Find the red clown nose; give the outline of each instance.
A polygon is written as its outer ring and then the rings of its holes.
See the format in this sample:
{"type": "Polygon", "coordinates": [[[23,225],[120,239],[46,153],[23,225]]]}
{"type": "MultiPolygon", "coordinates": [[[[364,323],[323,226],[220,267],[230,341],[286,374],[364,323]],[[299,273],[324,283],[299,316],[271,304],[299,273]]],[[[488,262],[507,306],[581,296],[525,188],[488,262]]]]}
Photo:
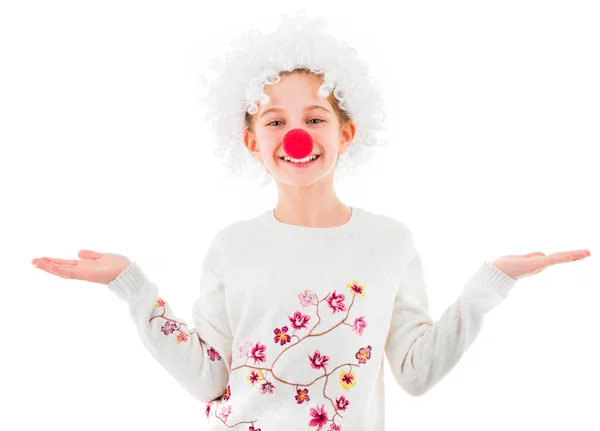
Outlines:
{"type": "Polygon", "coordinates": [[[286,133],[283,139],[284,145],[283,143],[284,150],[288,155],[290,157],[296,159],[302,159],[310,155],[313,149],[313,140],[311,135],[303,129],[294,129],[286,133]]]}

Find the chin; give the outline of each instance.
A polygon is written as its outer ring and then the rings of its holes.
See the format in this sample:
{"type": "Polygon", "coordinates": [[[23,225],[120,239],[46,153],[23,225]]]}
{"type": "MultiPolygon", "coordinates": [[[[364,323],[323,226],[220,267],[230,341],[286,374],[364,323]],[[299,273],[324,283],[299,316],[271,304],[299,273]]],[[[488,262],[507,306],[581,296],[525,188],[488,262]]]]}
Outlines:
{"type": "MultiPolygon", "coordinates": [[[[296,168],[288,166],[281,166],[278,162],[277,166],[269,168],[269,172],[276,181],[281,184],[285,184],[289,186],[298,187],[309,187],[329,178],[330,176],[334,174],[335,164],[335,160],[334,163],[330,166],[317,165],[306,168],[296,168]]],[[[285,164],[286,162],[280,160],[278,161],[285,164]]]]}

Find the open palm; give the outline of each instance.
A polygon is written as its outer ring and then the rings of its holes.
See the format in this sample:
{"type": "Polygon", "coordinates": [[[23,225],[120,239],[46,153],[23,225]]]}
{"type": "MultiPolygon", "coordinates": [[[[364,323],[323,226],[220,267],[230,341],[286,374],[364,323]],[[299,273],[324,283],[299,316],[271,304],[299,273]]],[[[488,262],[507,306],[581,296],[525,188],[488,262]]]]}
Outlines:
{"type": "Polygon", "coordinates": [[[110,253],[101,253],[89,250],[80,250],[78,256],[82,260],[72,260],[44,257],[39,259],[35,258],[32,261],[35,267],[57,276],[68,279],[75,279],[97,283],[106,285],[116,278],[131,262],[127,257],[118,254],[110,253]]]}
{"type": "Polygon", "coordinates": [[[518,279],[538,273],[548,267],[557,264],[569,262],[582,259],[592,254],[587,250],[573,250],[569,251],[557,252],[550,255],[546,255],[541,252],[534,252],[523,255],[506,255],[495,260],[492,264],[513,279],[518,279]]]}

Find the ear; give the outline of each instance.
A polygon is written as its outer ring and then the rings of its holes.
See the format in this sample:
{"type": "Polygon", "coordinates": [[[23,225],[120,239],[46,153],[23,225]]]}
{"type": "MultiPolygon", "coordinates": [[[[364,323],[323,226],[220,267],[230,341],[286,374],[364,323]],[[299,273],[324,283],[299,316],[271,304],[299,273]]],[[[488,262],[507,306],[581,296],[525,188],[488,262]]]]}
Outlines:
{"type": "Polygon", "coordinates": [[[258,142],[254,133],[248,129],[245,129],[243,137],[245,146],[254,158],[261,162],[263,161],[262,156],[260,152],[258,142]]]}
{"type": "Polygon", "coordinates": [[[355,136],[356,132],[356,127],[355,123],[351,120],[345,125],[341,131],[340,136],[340,143],[338,153],[338,155],[344,154],[348,147],[353,140],[355,136]]]}

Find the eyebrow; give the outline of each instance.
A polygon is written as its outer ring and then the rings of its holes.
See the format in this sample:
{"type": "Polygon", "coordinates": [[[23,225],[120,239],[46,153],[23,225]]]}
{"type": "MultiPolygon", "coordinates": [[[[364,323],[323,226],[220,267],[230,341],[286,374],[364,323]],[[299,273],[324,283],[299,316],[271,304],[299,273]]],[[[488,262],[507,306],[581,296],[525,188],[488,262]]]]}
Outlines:
{"type": "MultiPolygon", "coordinates": [[[[321,109],[327,112],[328,113],[330,113],[330,111],[326,108],[320,105],[312,105],[307,107],[306,106],[305,110],[320,109],[321,109]]],[[[276,108],[271,108],[265,111],[260,115],[259,119],[263,117],[266,114],[272,111],[281,111],[284,109],[280,108],[278,108],[274,107],[276,108]]]]}

